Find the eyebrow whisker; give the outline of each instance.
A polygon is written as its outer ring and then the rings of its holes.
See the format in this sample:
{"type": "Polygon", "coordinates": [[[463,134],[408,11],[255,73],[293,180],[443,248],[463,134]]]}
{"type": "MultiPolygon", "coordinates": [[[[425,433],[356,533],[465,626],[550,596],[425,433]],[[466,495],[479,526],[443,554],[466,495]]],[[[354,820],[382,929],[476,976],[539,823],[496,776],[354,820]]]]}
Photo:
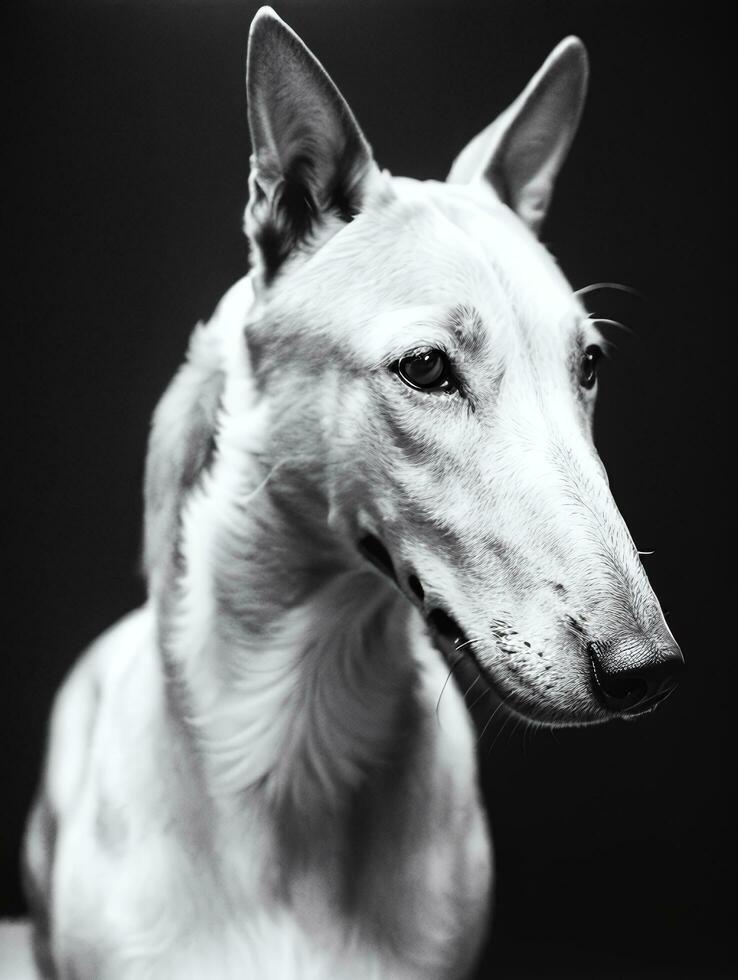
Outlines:
{"type": "Polygon", "coordinates": [[[609,289],[624,292],[638,297],[642,299],[643,295],[640,291],[621,283],[609,282],[596,282],[580,288],[574,291],[574,295],[581,296],[594,292],[609,289]]]}
{"type": "Polygon", "coordinates": [[[601,324],[605,324],[617,327],[632,335],[634,332],[631,328],[619,321],[604,317],[600,317],[594,314],[590,314],[587,320],[596,325],[601,324]]]}

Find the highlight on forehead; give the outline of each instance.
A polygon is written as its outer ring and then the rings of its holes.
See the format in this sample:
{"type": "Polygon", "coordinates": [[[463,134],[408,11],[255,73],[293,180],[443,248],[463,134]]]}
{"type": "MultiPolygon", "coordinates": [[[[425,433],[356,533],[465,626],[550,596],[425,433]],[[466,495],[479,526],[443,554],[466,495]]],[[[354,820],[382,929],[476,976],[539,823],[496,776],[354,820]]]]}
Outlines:
{"type": "Polygon", "coordinates": [[[374,361],[390,362],[405,353],[410,346],[437,346],[452,352],[460,347],[475,353],[481,346],[486,332],[480,313],[473,307],[464,303],[453,306],[419,306],[399,308],[379,314],[368,323],[362,337],[363,351],[374,361]]]}

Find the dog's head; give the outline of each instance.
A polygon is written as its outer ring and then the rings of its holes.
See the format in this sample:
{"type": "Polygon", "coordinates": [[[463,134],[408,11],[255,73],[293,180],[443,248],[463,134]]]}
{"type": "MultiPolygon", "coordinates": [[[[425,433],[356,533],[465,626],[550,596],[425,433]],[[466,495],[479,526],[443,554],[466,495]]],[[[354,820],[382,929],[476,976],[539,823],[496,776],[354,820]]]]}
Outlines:
{"type": "Polygon", "coordinates": [[[257,299],[247,331],[254,376],[270,407],[272,462],[289,467],[291,459],[306,474],[336,540],[378,563],[453,648],[462,639],[486,679],[515,711],[548,723],[576,723],[648,711],[672,688],[681,658],[612,496],[591,436],[601,338],[553,260],[536,236],[580,115],[588,78],[583,44],[571,37],[556,48],[519,98],[459,155],[445,184],[399,179],[379,170],[351,111],[320,65],[290,29],[265,7],[253,22],[249,48],[248,93],[253,152],[246,225],[253,251],[257,299]]]}

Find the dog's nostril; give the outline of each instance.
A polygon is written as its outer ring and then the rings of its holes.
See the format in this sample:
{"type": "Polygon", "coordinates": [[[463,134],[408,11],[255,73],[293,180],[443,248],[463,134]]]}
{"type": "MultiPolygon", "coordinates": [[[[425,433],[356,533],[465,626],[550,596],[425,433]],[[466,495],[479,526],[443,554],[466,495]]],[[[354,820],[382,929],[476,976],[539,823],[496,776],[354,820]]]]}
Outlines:
{"type": "Polygon", "coordinates": [[[606,644],[592,643],[588,645],[594,685],[600,699],[610,710],[626,714],[636,714],[651,708],[667,697],[676,687],[683,664],[681,652],[677,646],[661,651],[655,657],[644,642],[639,646],[630,641],[619,645],[623,648],[618,650],[618,644],[606,644]],[[648,657],[638,657],[640,650],[647,651],[648,657]]]}
{"type": "Polygon", "coordinates": [[[424,590],[417,576],[411,573],[408,578],[408,586],[415,596],[422,602],[424,598],[424,590]]]}
{"type": "Polygon", "coordinates": [[[609,707],[618,708],[630,707],[640,703],[647,696],[648,687],[647,683],[641,675],[628,671],[612,675],[605,672],[593,656],[592,661],[594,678],[600,692],[604,697],[609,707]]]}

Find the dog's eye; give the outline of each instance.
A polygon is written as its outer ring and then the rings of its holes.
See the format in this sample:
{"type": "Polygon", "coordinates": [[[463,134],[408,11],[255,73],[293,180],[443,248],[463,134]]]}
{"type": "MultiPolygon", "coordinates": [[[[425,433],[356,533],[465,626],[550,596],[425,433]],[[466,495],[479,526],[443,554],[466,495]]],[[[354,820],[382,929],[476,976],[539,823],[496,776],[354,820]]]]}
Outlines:
{"type": "Polygon", "coordinates": [[[590,389],[594,387],[597,379],[597,366],[602,354],[601,348],[596,345],[590,345],[583,352],[580,363],[579,380],[580,385],[586,389],[590,389]]]}
{"type": "Polygon", "coordinates": [[[421,348],[409,352],[402,356],[396,364],[395,369],[403,382],[414,389],[425,391],[454,391],[455,387],[448,360],[444,352],[434,348],[421,348]]]}

